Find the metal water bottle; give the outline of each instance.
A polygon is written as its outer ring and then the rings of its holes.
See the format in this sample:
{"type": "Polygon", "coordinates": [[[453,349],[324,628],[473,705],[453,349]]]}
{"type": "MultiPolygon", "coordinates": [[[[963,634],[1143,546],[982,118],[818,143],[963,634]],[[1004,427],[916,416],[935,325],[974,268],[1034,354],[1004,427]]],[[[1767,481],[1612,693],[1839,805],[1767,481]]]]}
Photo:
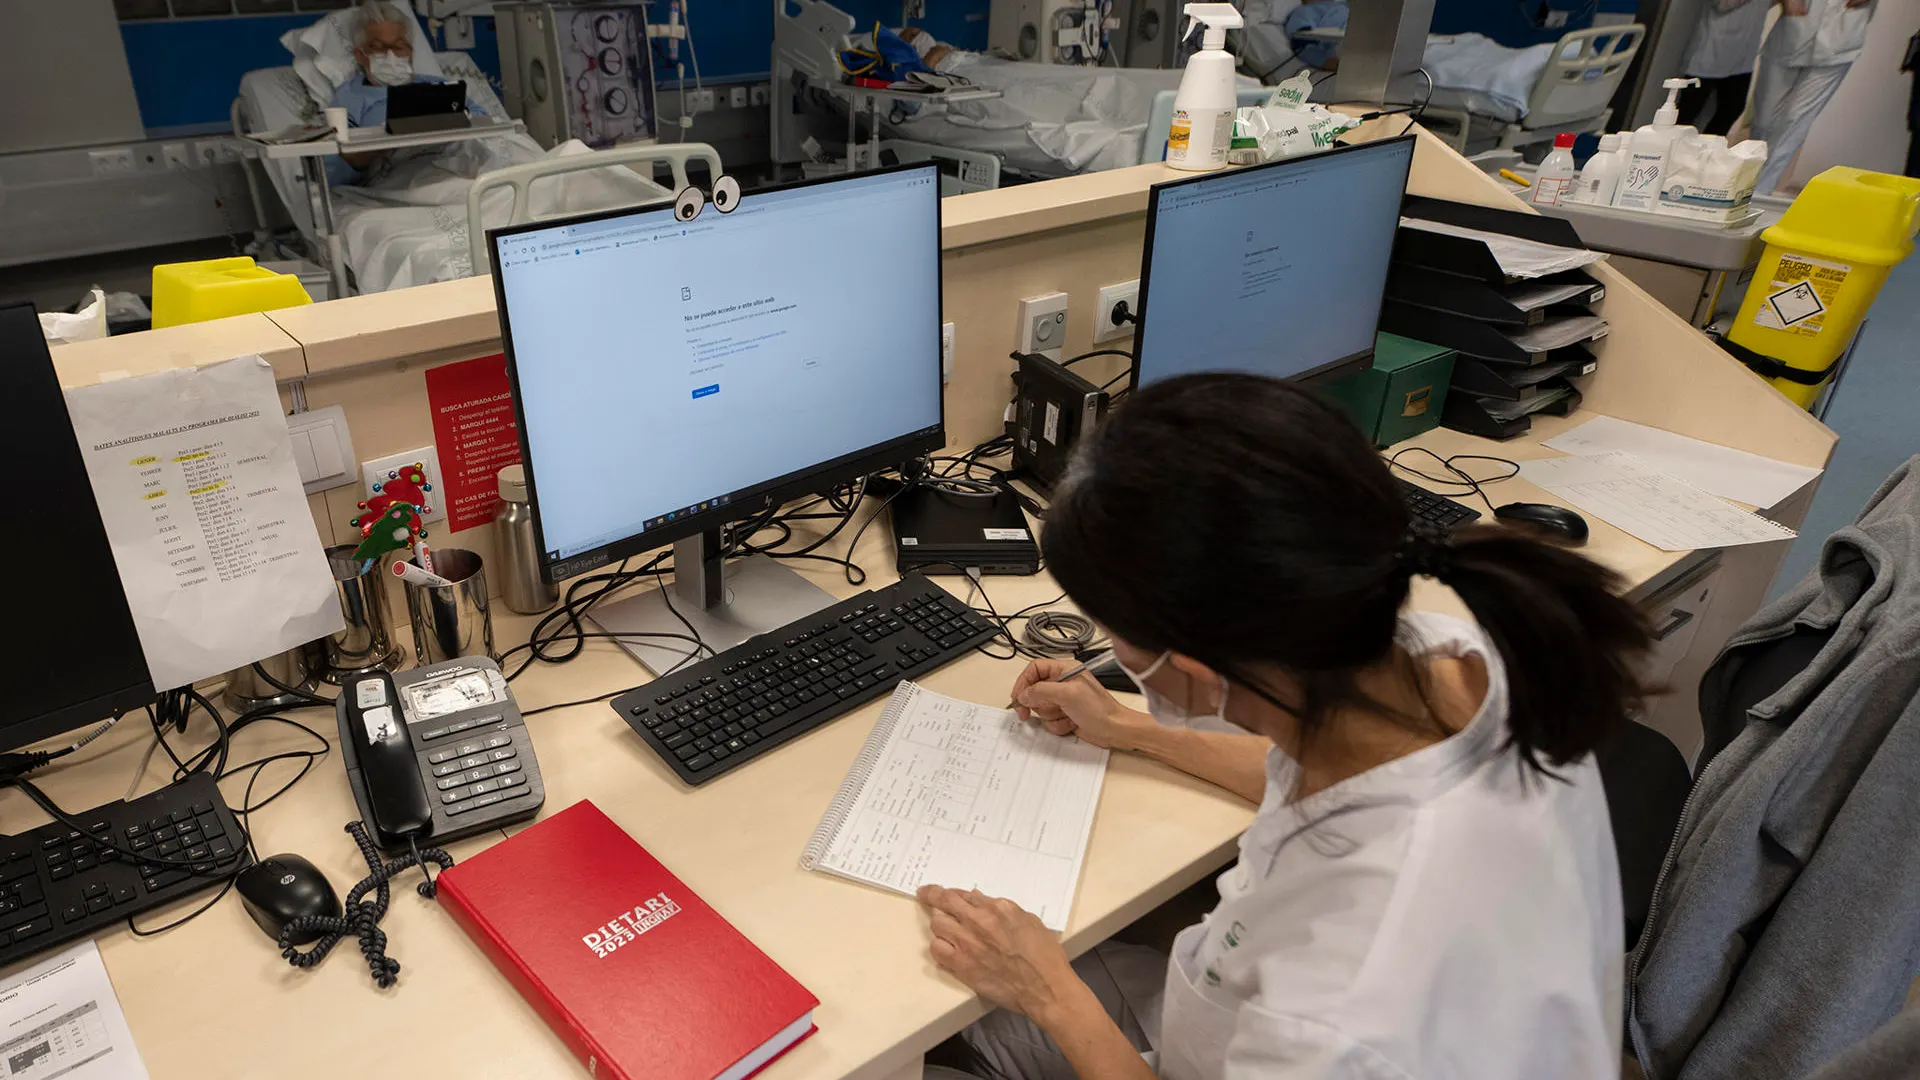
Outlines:
{"type": "Polygon", "coordinates": [[[555,587],[541,578],[538,544],[523,465],[515,464],[501,469],[498,475],[500,502],[494,517],[494,528],[499,561],[502,572],[499,580],[502,598],[509,610],[526,615],[542,612],[553,606],[557,599],[555,587]]]}

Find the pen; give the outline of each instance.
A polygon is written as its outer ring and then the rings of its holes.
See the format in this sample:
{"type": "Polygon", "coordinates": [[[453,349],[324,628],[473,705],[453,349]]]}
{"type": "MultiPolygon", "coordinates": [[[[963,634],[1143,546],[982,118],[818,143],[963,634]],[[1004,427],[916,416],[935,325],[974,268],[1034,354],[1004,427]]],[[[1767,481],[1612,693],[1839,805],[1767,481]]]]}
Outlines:
{"type": "Polygon", "coordinates": [[[415,541],[415,551],[419,567],[429,574],[434,574],[435,572],[429,548],[423,538],[415,541]]]}
{"type": "Polygon", "coordinates": [[[1510,169],[1502,168],[1499,171],[1499,175],[1504,178],[1519,185],[1523,189],[1531,187],[1530,182],[1510,169]]]}
{"type": "Polygon", "coordinates": [[[447,579],[408,562],[396,561],[393,565],[393,572],[404,581],[421,587],[440,587],[454,584],[447,579]]]}
{"type": "MultiPolygon", "coordinates": [[[[1058,677],[1047,681],[1058,683],[1068,682],[1090,671],[1104,666],[1115,659],[1115,653],[1110,649],[1073,667],[1058,677]]],[[[1005,708],[1009,710],[1016,708],[1017,702],[1010,701],[1005,708]]]]}

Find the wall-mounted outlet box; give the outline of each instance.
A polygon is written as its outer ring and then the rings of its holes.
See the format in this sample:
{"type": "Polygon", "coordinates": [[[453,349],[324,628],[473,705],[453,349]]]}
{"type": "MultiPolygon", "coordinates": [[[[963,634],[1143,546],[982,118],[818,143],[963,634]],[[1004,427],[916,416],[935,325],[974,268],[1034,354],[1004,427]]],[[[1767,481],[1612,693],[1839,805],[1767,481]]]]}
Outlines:
{"type": "Polygon", "coordinates": [[[1098,343],[1125,336],[1133,331],[1132,321],[1121,323],[1113,320],[1117,304],[1125,303],[1129,314],[1137,318],[1139,281],[1135,280],[1107,286],[1099,290],[1095,316],[1093,342],[1098,343]]]}

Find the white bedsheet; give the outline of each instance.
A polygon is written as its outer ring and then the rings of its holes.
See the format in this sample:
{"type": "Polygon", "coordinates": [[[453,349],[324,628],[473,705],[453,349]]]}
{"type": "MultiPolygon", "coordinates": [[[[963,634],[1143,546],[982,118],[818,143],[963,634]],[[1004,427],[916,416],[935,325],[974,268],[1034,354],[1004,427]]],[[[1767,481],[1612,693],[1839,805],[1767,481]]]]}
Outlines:
{"type": "Polygon", "coordinates": [[[921,106],[916,114],[896,119],[891,128],[904,138],[996,154],[1010,167],[1044,175],[1095,171],[1137,164],[1154,96],[1160,91],[1178,89],[1181,70],[1094,68],[1020,62],[956,50],[940,64],[940,71],[964,76],[980,87],[1002,91],[1001,98],[953,104],[921,106]]]}
{"type": "MultiPolygon", "coordinates": [[[[576,140],[547,151],[525,135],[505,135],[397,153],[361,184],[333,188],[335,219],[358,292],[369,293],[470,276],[473,272],[465,204],[473,179],[483,172],[541,159],[592,152],[576,140]]],[[[565,174],[532,185],[528,206],[534,216],[591,211],[670,198],[672,193],[622,166],[565,174]]],[[[250,71],[241,82],[241,98],[250,129],[270,129],[319,118],[318,109],[291,67],[250,71]]],[[[291,161],[267,162],[271,181],[304,236],[316,238],[297,164],[291,161]]],[[[464,54],[450,53],[439,56],[448,77],[468,80],[470,95],[491,109],[497,107],[483,77],[464,54]]],[[[511,214],[511,192],[502,189],[486,199],[481,212],[487,228],[506,224],[511,214]]]]}
{"type": "Polygon", "coordinates": [[[1430,35],[1422,57],[1425,69],[1433,78],[1437,104],[1448,104],[1443,98],[1450,95],[1470,113],[1512,123],[1525,118],[1531,94],[1552,58],[1558,43],[1544,43],[1520,49],[1505,47],[1480,34],[1430,35]]]}

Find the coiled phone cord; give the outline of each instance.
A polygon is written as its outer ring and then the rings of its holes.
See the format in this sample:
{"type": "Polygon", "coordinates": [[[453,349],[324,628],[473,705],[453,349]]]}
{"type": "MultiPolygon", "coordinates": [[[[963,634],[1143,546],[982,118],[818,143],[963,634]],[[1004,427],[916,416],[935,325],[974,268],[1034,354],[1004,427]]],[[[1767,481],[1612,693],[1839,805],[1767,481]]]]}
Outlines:
{"type": "Polygon", "coordinates": [[[392,988],[402,965],[385,954],[387,937],[378,925],[390,903],[390,881],[417,864],[427,879],[417,886],[418,894],[431,900],[436,894],[436,885],[427,864],[438,865],[443,871],[455,865],[453,858],[440,848],[420,849],[410,837],[410,851],[389,862],[383,861],[361,821],[355,820],[345,826],[367,863],[371,873],[348,893],[342,917],[316,915],[302,916],[287,923],[279,937],[282,955],[294,967],[305,969],[317,966],[348,933],[356,936],[375,983],[382,989],[392,988]],[[320,930],[324,935],[306,952],[299,951],[292,939],[320,930]],[[370,890],[375,894],[372,900],[363,899],[370,890]]]}

